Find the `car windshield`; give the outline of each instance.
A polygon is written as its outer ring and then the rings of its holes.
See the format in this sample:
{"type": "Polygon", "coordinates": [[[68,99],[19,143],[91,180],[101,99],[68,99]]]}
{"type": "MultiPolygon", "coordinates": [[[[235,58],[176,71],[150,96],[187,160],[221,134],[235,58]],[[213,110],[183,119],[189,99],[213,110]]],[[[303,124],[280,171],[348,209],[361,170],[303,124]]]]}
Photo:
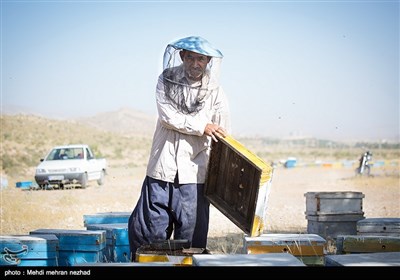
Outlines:
{"type": "Polygon", "coordinates": [[[78,159],[83,158],[83,149],[81,148],[56,148],[51,151],[46,159],[47,160],[59,160],[78,159]]]}

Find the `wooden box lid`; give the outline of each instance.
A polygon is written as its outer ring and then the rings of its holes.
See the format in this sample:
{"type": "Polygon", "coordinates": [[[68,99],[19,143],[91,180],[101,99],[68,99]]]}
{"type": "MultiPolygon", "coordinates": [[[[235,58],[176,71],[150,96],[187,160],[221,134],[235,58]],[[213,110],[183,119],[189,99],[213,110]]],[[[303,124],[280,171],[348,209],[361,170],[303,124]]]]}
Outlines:
{"type": "Polygon", "coordinates": [[[210,156],[205,185],[205,194],[211,203],[237,226],[250,236],[259,236],[264,230],[267,205],[272,178],[273,168],[268,164],[229,135],[224,138],[218,136],[219,142],[213,141],[210,156]]]}

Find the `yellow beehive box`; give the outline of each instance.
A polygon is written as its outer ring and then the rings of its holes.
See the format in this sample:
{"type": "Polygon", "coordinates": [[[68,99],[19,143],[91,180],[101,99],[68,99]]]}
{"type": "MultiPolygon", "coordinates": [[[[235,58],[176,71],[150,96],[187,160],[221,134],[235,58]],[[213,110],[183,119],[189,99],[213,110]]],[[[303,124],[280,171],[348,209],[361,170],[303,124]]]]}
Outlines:
{"type": "Polygon", "coordinates": [[[257,237],[244,236],[243,248],[244,254],[283,253],[289,253],[298,258],[304,263],[308,265],[324,265],[324,256],[326,252],[326,240],[320,236],[315,234],[274,234],[263,234],[257,237]]]}
{"type": "Polygon", "coordinates": [[[143,245],[136,251],[135,260],[137,262],[143,263],[158,262],[168,262],[178,266],[181,265],[185,265],[192,266],[192,254],[202,254],[207,252],[207,250],[202,248],[194,248],[190,247],[190,243],[186,241],[178,240],[166,240],[168,241],[152,243],[154,244],[143,245]]]}

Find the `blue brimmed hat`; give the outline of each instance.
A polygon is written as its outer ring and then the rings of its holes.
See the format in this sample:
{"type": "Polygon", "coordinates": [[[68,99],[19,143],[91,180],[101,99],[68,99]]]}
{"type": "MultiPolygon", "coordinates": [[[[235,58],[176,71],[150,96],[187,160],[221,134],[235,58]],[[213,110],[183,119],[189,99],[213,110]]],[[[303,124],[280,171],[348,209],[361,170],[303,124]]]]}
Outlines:
{"type": "Polygon", "coordinates": [[[213,57],[222,58],[223,56],[221,52],[210,44],[208,41],[201,37],[197,36],[191,36],[179,40],[170,44],[169,45],[174,47],[178,49],[182,49],[190,51],[204,55],[213,57]]]}

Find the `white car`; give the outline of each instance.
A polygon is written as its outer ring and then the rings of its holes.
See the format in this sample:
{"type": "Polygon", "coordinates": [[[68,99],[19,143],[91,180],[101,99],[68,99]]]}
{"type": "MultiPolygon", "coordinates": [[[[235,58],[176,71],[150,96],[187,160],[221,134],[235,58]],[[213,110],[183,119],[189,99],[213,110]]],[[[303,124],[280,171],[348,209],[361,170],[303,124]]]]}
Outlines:
{"type": "Polygon", "coordinates": [[[35,180],[41,189],[50,188],[58,188],[62,189],[71,186],[79,186],[85,189],[90,181],[97,181],[97,185],[103,185],[106,173],[107,167],[106,159],[102,158],[96,158],[88,145],[82,144],[58,146],[51,149],[44,159],[40,160],[40,164],[36,167],[35,180]]]}

